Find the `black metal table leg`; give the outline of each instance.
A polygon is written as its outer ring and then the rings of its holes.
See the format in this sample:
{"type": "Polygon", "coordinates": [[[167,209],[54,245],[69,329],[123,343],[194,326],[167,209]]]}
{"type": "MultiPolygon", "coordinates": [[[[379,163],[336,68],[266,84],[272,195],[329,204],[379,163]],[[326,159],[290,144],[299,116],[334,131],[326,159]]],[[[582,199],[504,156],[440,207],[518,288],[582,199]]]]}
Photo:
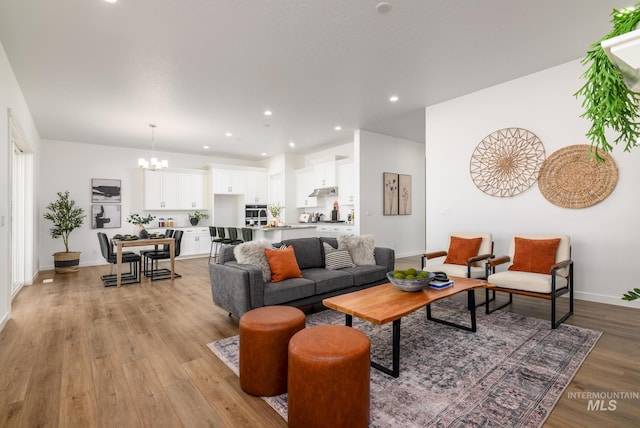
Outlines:
{"type": "MultiPolygon", "coordinates": [[[[400,333],[401,319],[393,320],[392,327],[392,370],[373,361],[370,363],[372,367],[381,371],[395,378],[399,377],[400,367],[400,333]]],[[[351,327],[353,318],[352,315],[346,314],[345,319],[345,325],[351,327]]]]}
{"type": "Polygon", "coordinates": [[[467,290],[468,296],[468,307],[470,312],[471,326],[467,326],[436,318],[433,317],[431,313],[431,308],[430,304],[426,306],[427,316],[428,320],[436,322],[450,326],[462,329],[467,331],[476,332],[477,328],[476,319],[475,294],[473,289],[469,289],[471,290],[467,290]]]}
{"type": "Polygon", "coordinates": [[[392,348],[392,370],[378,363],[371,361],[371,366],[376,369],[395,378],[399,377],[400,367],[400,333],[401,319],[393,320],[392,327],[393,332],[392,341],[393,341],[392,348]]]}

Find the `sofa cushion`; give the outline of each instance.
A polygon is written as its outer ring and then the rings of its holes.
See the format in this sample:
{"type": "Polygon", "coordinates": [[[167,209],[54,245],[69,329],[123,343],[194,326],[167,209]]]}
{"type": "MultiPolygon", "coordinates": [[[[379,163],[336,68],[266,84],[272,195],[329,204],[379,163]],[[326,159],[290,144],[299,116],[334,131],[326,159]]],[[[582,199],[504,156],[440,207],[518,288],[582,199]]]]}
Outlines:
{"type": "Polygon", "coordinates": [[[279,282],[291,278],[298,278],[303,277],[298,265],[293,247],[288,247],[283,249],[275,249],[265,248],[264,252],[268,261],[271,272],[271,282],[279,282]]]}
{"type": "Polygon", "coordinates": [[[318,237],[312,237],[310,238],[302,238],[283,240],[282,243],[289,247],[290,246],[294,248],[299,268],[302,270],[309,268],[319,268],[324,267],[324,259],[322,251],[322,246],[318,237]]]}
{"type": "Polygon", "coordinates": [[[388,282],[386,275],[387,271],[387,267],[378,265],[359,265],[355,267],[342,269],[338,272],[347,272],[354,276],[354,285],[357,286],[383,281],[388,282]]]}
{"type": "Polygon", "coordinates": [[[363,235],[359,236],[355,235],[338,235],[337,240],[339,247],[345,247],[349,252],[353,260],[356,265],[376,265],[374,253],[375,244],[373,235],[363,235]]]}
{"type": "Polygon", "coordinates": [[[466,265],[469,258],[477,256],[482,241],[482,237],[472,238],[463,238],[455,236],[451,236],[450,243],[446,258],[444,264],[466,265]]]}
{"type": "Polygon", "coordinates": [[[264,305],[274,305],[283,304],[305,298],[310,297],[315,295],[315,285],[313,281],[302,278],[291,278],[275,283],[268,283],[264,284],[264,305]]]}
{"type": "Polygon", "coordinates": [[[268,260],[265,254],[265,248],[271,248],[271,243],[266,240],[260,240],[256,241],[252,241],[240,244],[234,247],[233,254],[238,264],[250,264],[259,266],[263,274],[263,280],[267,282],[271,281],[271,272],[268,260]]]}
{"type": "Polygon", "coordinates": [[[346,249],[335,248],[327,243],[323,241],[323,246],[325,257],[325,268],[328,270],[336,270],[348,267],[354,267],[357,265],[354,264],[350,254],[346,249]]]}
{"type": "Polygon", "coordinates": [[[513,264],[507,270],[516,271],[531,272],[545,274],[551,274],[551,266],[555,265],[558,247],[560,243],[560,238],[552,239],[528,239],[515,237],[515,247],[513,260],[513,264]]]}
{"type": "Polygon", "coordinates": [[[337,290],[345,289],[354,285],[354,278],[352,274],[343,270],[327,270],[323,268],[310,268],[302,271],[303,277],[310,280],[314,281],[315,285],[315,292],[317,295],[337,290]]]}

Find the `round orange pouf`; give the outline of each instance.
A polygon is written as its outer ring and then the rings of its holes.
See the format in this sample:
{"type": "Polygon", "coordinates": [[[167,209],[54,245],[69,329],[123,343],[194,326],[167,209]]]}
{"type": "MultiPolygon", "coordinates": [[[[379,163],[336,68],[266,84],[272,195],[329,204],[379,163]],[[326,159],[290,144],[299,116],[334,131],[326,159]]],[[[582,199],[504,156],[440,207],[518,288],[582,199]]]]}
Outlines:
{"type": "Polygon", "coordinates": [[[324,325],[306,328],[295,334],[291,339],[289,345],[288,404],[288,422],[290,427],[367,427],[369,421],[370,389],[370,342],[366,335],[350,327],[338,325],[324,325]]]}
{"type": "Polygon", "coordinates": [[[304,329],[306,321],[304,313],[297,308],[285,306],[268,306],[255,309],[245,313],[240,319],[239,326],[240,330],[239,339],[239,360],[240,384],[242,389],[249,394],[260,396],[272,396],[287,393],[288,344],[291,337],[297,332],[304,329]]]}

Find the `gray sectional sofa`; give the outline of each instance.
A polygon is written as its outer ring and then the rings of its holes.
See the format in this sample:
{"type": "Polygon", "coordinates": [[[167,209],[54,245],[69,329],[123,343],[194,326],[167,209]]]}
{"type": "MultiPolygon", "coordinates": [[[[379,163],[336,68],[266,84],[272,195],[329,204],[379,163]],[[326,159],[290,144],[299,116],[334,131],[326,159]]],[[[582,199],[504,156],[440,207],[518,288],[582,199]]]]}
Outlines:
{"type": "Polygon", "coordinates": [[[210,264],[210,274],[213,303],[238,317],[251,309],[272,305],[283,305],[301,307],[319,303],[325,298],[355,291],[387,282],[386,273],[394,269],[395,253],[391,248],[375,247],[374,254],[376,265],[358,265],[337,270],[326,270],[323,241],[337,248],[337,238],[319,237],[285,240],[281,244],[293,247],[298,265],[303,277],[286,279],[275,283],[264,281],[262,270],[259,266],[251,264],[239,264],[234,255],[234,245],[221,247],[217,264],[210,264]]]}

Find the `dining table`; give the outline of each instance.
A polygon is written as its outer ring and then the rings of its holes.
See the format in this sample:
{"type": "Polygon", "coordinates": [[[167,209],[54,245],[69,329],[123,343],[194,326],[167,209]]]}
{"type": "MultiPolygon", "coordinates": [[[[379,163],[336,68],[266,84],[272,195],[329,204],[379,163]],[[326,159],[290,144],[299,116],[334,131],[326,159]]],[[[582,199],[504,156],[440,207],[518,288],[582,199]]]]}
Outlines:
{"type": "Polygon", "coordinates": [[[142,246],[153,246],[157,249],[159,245],[168,245],[169,249],[171,269],[171,279],[173,280],[175,276],[175,239],[171,237],[160,237],[158,238],[132,239],[114,239],[113,241],[117,249],[116,253],[117,275],[117,287],[121,287],[122,267],[122,258],[123,248],[127,247],[142,246]]]}

